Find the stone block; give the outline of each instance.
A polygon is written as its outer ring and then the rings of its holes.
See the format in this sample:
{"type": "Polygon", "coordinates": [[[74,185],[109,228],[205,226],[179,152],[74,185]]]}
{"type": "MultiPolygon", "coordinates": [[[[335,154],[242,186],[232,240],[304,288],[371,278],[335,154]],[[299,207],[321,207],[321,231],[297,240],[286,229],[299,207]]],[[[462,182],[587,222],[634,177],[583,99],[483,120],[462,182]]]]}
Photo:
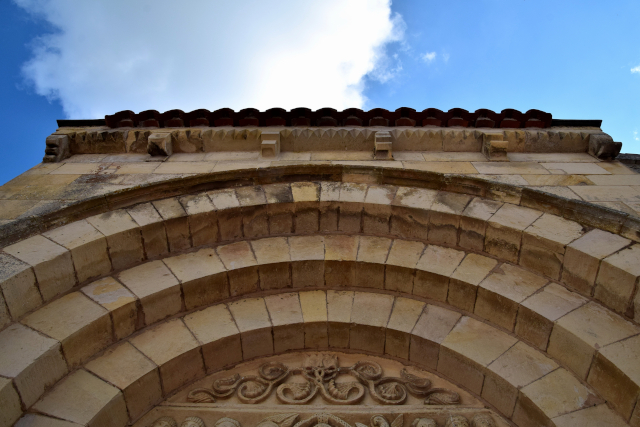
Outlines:
{"type": "Polygon", "coordinates": [[[558,320],[552,331],[547,352],[552,356],[557,358],[566,367],[572,370],[582,379],[586,379],[595,351],[600,348],[612,343],[631,336],[640,333],[640,327],[628,322],[612,313],[598,304],[591,302],[569,313],[558,320]]]}
{"type": "Polygon", "coordinates": [[[440,345],[461,317],[460,313],[437,306],[431,305],[427,305],[424,309],[411,333],[411,338],[409,359],[413,362],[433,370],[437,368],[440,349],[440,345]]]}
{"type": "Polygon", "coordinates": [[[354,292],[350,291],[335,291],[329,290],[327,293],[327,308],[328,324],[329,348],[349,348],[350,342],[350,327],[351,315],[354,298],[354,292]]]}
{"type": "Polygon", "coordinates": [[[429,220],[429,231],[428,238],[430,242],[452,245],[456,245],[458,241],[458,233],[460,222],[460,217],[472,198],[468,195],[446,192],[439,192],[435,200],[430,209],[431,209],[429,220]]]}
{"type": "Polygon", "coordinates": [[[111,263],[107,251],[107,245],[106,238],[85,220],[80,220],[44,233],[44,236],[64,247],[70,251],[78,280],[81,283],[89,279],[106,274],[111,270],[111,263]]]}
{"type": "Polygon", "coordinates": [[[369,288],[384,289],[385,275],[385,265],[390,248],[392,243],[391,239],[379,237],[361,236],[358,250],[356,268],[356,286],[360,287],[369,288]]]}
{"type": "Polygon", "coordinates": [[[355,292],[353,302],[353,306],[351,312],[351,324],[349,348],[353,350],[358,350],[371,352],[377,354],[384,354],[385,338],[385,330],[390,316],[394,301],[393,297],[389,295],[355,292]]]}
{"type": "Polygon", "coordinates": [[[359,238],[356,236],[335,235],[331,236],[325,236],[324,240],[325,242],[325,282],[328,287],[350,287],[355,286],[356,280],[356,263],[359,238]]]}
{"type": "Polygon", "coordinates": [[[290,184],[273,184],[263,186],[267,203],[267,212],[269,220],[269,231],[270,235],[285,235],[293,233],[293,227],[295,211],[295,207],[290,184]]]}
{"type": "Polygon", "coordinates": [[[299,292],[299,298],[304,325],[304,348],[328,348],[328,340],[327,321],[328,321],[326,292],[317,290],[319,291],[315,291],[299,292]]]}
{"type": "Polygon", "coordinates": [[[628,425],[622,418],[604,404],[601,404],[583,409],[553,418],[553,422],[556,427],[599,427],[605,425],[609,427],[624,427],[628,425]]]}
{"type": "Polygon", "coordinates": [[[51,241],[40,235],[36,235],[4,248],[5,252],[26,263],[33,267],[41,295],[45,301],[49,301],[54,297],[71,289],[75,285],[76,279],[71,254],[67,249],[51,241]]]}
{"type": "Polygon", "coordinates": [[[12,257],[5,254],[0,254],[0,288],[10,314],[13,319],[18,319],[28,312],[38,307],[42,304],[42,298],[37,287],[35,276],[32,268],[28,265],[12,257]]]}
{"type": "Polygon", "coordinates": [[[299,299],[297,293],[288,293],[268,296],[267,295],[264,299],[273,327],[273,344],[275,353],[281,353],[290,350],[304,349],[304,335],[303,318],[299,299]]]}
{"type": "Polygon", "coordinates": [[[171,132],[152,132],[148,137],[147,152],[153,156],[164,157],[173,155],[173,150],[171,132]]]}
{"type": "Polygon", "coordinates": [[[342,184],[337,182],[320,182],[319,206],[319,231],[324,232],[334,232],[338,231],[339,206],[340,194],[342,184]]]}
{"type": "Polygon", "coordinates": [[[424,243],[400,240],[395,240],[392,245],[387,258],[385,274],[385,289],[395,291],[411,294],[413,290],[413,284],[416,264],[420,258],[425,247],[424,243]]]}
{"type": "Polygon", "coordinates": [[[261,158],[269,158],[276,159],[280,153],[280,140],[262,140],[261,145],[261,158]]]}
{"type": "Polygon", "coordinates": [[[510,204],[505,204],[488,220],[487,225],[485,241],[485,251],[497,257],[514,263],[518,262],[520,251],[522,236],[522,231],[532,224],[536,219],[542,215],[542,212],[510,204]]]}
{"type": "Polygon", "coordinates": [[[23,319],[23,323],[36,330],[61,342],[63,353],[67,362],[70,367],[76,367],[96,353],[112,343],[113,339],[112,323],[108,311],[79,292],[72,292],[44,306],[23,319]]]}
{"type": "Polygon", "coordinates": [[[81,369],[64,378],[57,386],[33,406],[35,410],[41,413],[89,427],[121,427],[126,425],[128,421],[127,409],[124,398],[120,390],[86,371],[81,369]]]}
{"type": "Polygon", "coordinates": [[[240,214],[240,203],[234,190],[229,189],[227,190],[218,190],[207,193],[213,204],[217,210],[218,228],[221,241],[230,241],[237,240],[243,237],[242,230],[242,217],[240,214]]]}
{"type": "Polygon", "coordinates": [[[20,398],[13,385],[10,379],[0,377],[0,407],[3,409],[0,413],[0,425],[8,427],[12,425],[21,417],[22,413],[20,398]]]}
{"type": "Polygon", "coordinates": [[[420,301],[406,298],[398,297],[395,302],[389,320],[386,331],[385,348],[385,354],[407,360],[409,360],[409,352],[411,340],[411,333],[423,311],[426,304],[420,301]]]}
{"type": "MultiPolygon", "coordinates": [[[[310,182],[299,182],[291,184],[292,195],[295,205],[294,229],[296,234],[309,234],[317,232],[319,228],[319,215],[320,185],[310,182]]],[[[336,230],[337,228],[337,215],[336,217],[336,230]]]]}
{"type": "Polygon", "coordinates": [[[604,133],[598,134],[591,134],[589,138],[588,149],[588,153],[599,159],[606,160],[614,160],[620,152],[622,146],[622,142],[614,142],[611,136],[604,133]]]}
{"type": "Polygon", "coordinates": [[[579,295],[568,290],[562,286],[552,283],[541,291],[529,297],[521,303],[519,310],[515,328],[515,332],[518,336],[542,350],[546,351],[549,338],[555,321],[566,314],[586,303],[587,299],[579,295]]]}
{"type": "Polygon", "coordinates": [[[230,303],[228,306],[240,332],[242,345],[242,352],[244,360],[270,355],[274,353],[274,348],[272,326],[265,303],[264,299],[260,298],[252,298],[230,303]]]}
{"type": "Polygon", "coordinates": [[[507,264],[503,264],[479,284],[474,313],[479,316],[509,331],[513,331],[520,303],[543,287],[547,283],[547,279],[518,267],[507,264]]]}
{"type": "Polygon", "coordinates": [[[447,302],[455,307],[471,312],[474,311],[478,286],[497,264],[496,260],[476,254],[468,254],[456,269],[450,277],[449,284],[449,291],[447,297],[447,302]]]}
{"type": "Polygon", "coordinates": [[[523,232],[522,246],[520,260],[520,264],[526,267],[557,280],[559,279],[563,263],[566,246],[584,234],[583,226],[576,222],[567,220],[551,214],[545,213],[523,232]]]}
{"type": "Polygon", "coordinates": [[[124,271],[118,275],[118,280],[124,284],[127,288],[133,292],[140,301],[144,317],[145,325],[150,325],[160,320],[178,313],[182,310],[182,300],[180,286],[179,282],[162,261],[152,261],[124,271]]]}
{"type": "Polygon", "coordinates": [[[211,200],[205,192],[200,194],[184,196],[179,199],[189,217],[189,226],[193,247],[197,247],[212,244],[218,241],[218,227],[216,209],[211,200]]]}
{"type": "Polygon", "coordinates": [[[512,419],[516,425],[528,425],[553,426],[549,419],[568,413],[602,402],[571,374],[564,369],[560,368],[524,387],[520,391],[520,396],[516,405],[512,419]]]}
{"type": "Polygon", "coordinates": [[[485,368],[516,343],[516,339],[488,325],[468,317],[462,317],[456,325],[441,343],[440,354],[437,367],[437,371],[459,383],[465,384],[468,389],[475,393],[480,394],[482,389],[485,373],[485,368]]]}
{"type": "Polygon", "coordinates": [[[145,203],[126,209],[129,214],[139,226],[144,248],[144,252],[147,259],[152,259],[160,257],[168,253],[169,249],[166,230],[163,219],[151,203],[145,203]]]}
{"type": "Polygon", "coordinates": [[[152,202],[152,203],[164,221],[167,234],[167,238],[170,252],[178,252],[189,248],[192,246],[189,228],[189,219],[184,209],[177,198],[169,198],[152,202]]]}
{"type": "Polygon", "coordinates": [[[296,288],[305,287],[323,287],[325,283],[324,278],[324,255],[325,251],[324,244],[324,237],[320,236],[293,236],[288,238],[288,242],[290,247],[291,267],[292,286],[296,288]]]}
{"type": "Polygon", "coordinates": [[[420,259],[416,265],[416,275],[414,281],[413,294],[422,297],[433,299],[438,301],[445,302],[447,298],[449,282],[449,277],[451,276],[465,256],[464,252],[453,249],[433,245],[429,245],[425,249],[420,259]]]}
{"type": "Polygon", "coordinates": [[[392,211],[391,204],[397,191],[397,187],[391,186],[380,186],[370,185],[367,191],[363,206],[362,219],[363,217],[362,226],[363,232],[367,234],[388,235],[390,231],[390,220],[392,211]]]}
{"type": "Polygon", "coordinates": [[[80,425],[75,423],[46,416],[34,414],[26,414],[14,425],[17,427],[77,427],[80,425]]]}
{"type": "Polygon", "coordinates": [[[392,203],[392,213],[390,227],[390,233],[395,236],[409,239],[413,239],[427,241],[428,237],[429,211],[437,196],[437,191],[425,189],[421,189],[405,187],[400,187],[397,192],[392,203]]]}
{"type": "Polygon", "coordinates": [[[12,378],[23,403],[27,409],[39,399],[41,395],[65,375],[68,371],[66,363],[62,355],[60,343],[20,324],[14,324],[0,332],[0,342],[2,342],[2,352],[0,352],[0,375],[5,377],[12,378]]]}
{"type": "Polygon", "coordinates": [[[286,238],[282,237],[271,238],[256,240],[251,242],[251,246],[257,260],[260,280],[260,287],[264,290],[290,288],[292,285],[290,269],[290,263],[289,246],[286,238]]]}
{"type": "MultiPolygon", "coordinates": [[[[590,296],[594,287],[601,260],[610,255],[629,245],[631,241],[616,234],[597,229],[593,229],[567,246],[565,253],[562,278],[563,283],[580,293],[584,295],[590,296]]],[[[610,271],[615,274],[615,268],[610,271]]]]}
{"type": "Polygon", "coordinates": [[[199,251],[164,259],[163,261],[181,283],[186,310],[213,304],[229,297],[229,286],[226,269],[214,249],[206,248],[199,251]]]}
{"type": "Polygon", "coordinates": [[[482,390],[482,397],[492,404],[504,415],[511,418],[517,399],[519,389],[537,380],[558,368],[556,363],[531,347],[521,342],[518,342],[489,365],[486,370],[486,375],[482,390]]]}
{"type": "Polygon", "coordinates": [[[140,334],[130,339],[131,344],[144,354],[159,367],[163,396],[167,395],[188,383],[204,376],[204,365],[199,344],[181,319],[173,319],[147,329],[140,334]]]}
{"type": "Polygon", "coordinates": [[[236,194],[241,207],[241,213],[243,221],[243,234],[245,238],[256,238],[268,236],[269,234],[268,218],[265,194],[261,186],[250,186],[248,187],[241,187],[236,189],[236,194]]]}
{"type": "Polygon", "coordinates": [[[247,242],[239,242],[217,247],[217,252],[221,260],[228,271],[229,289],[230,296],[239,296],[259,290],[259,278],[257,262],[250,246],[247,242]]]}
{"type": "Polygon", "coordinates": [[[106,277],[90,284],[80,289],[85,295],[104,308],[109,311],[113,326],[115,339],[120,340],[130,335],[136,330],[138,318],[137,298],[128,289],[111,277],[106,277]]]}
{"type": "Polygon", "coordinates": [[[155,364],[128,342],[124,342],[107,350],[104,354],[88,363],[84,368],[118,388],[122,391],[129,414],[131,420],[136,420],[162,399],[162,390],[158,368],[155,364]]]}
{"type": "Polygon", "coordinates": [[[341,185],[339,198],[340,202],[338,230],[345,233],[360,233],[362,228],[362,213],[368,185],[346,182],[341,185]]]}
{"type": "Polygon", "coordinates": [[[87,218],[87,221],[102,233],[106,238],[113,269],[118,270],[125,268],[140,262],[144,259],[144,253],[141,235],[138,225],[125,210],[117,210],[87,218]]]}
{"type": "Polygon", "coordinates": [[[507,152],[509,145],[509,140],[503,140],[504,136],[504,132],[488,133],[483,133],[482,152],[489,161],[508,161],[507,152]]]}
{"type": "Polygon", "coordinates": [[[602,260],[598,274],[595,283],[594,297],[605,305],[620,313],[628,314],[633,318],[634,310],[632,298],[636,292],[638,279],[640,276],[640,263],[638,262],[640,255],[640,245],[632,245],[602,260]]]}
{"type": "Polygon", "coordinates": [[[46,144],[45,155],[42,162],[45,163],[58,163],[71,156],[70,149],[70,140],[69,135],[53,134],[46,138],[46,144]]]}
{"type": "Polygon", "coordinates": [[[242,348],[239,330],[226,305],[220,304],[190,314],[184,317],[184,321],[187,326],[202,345],[202,352],[207,373],[211,373],[242,362],[242,348]]]}

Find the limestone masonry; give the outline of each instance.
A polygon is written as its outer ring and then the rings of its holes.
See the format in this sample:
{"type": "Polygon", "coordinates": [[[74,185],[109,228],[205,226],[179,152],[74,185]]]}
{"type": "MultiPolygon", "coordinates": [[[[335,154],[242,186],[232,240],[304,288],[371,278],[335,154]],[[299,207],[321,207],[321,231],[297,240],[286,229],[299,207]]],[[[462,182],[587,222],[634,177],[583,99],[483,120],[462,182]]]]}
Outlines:
{"type": "Polygon", "coordinates": [[[640,426],[640,178],[632,155],[618,156],[622,146],[601,130],[599,120],[559,120],[542,111],[438,110],[299,110],[221,110],[120,112],[100,120],[63,120],[46,142],[44,161],[0,188],[0,426],[266,427],[551,427],[640,426]]]}

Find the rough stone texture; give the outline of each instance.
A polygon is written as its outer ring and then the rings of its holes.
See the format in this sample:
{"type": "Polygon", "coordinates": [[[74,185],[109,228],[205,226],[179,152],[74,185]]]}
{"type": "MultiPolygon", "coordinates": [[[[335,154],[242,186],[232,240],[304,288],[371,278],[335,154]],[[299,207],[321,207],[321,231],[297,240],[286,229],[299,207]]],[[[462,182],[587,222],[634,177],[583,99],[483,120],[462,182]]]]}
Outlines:
{"type": "Polygon", "coordinates": [[[187,310],[203,306],[207,306],[220,301],[229,297],[229,285],[226,270],[214,249],[203,249],[192,253],[166,258],[163,261],[182,285],[185,304],[187,310]]]}
{"type": "Polygon", "coordinates": [[[42,413],[90,427],[121,427],[127,424],[128,419],[126,405],[122,393],[115,387],[101,380],[84,370],[78,370],[64,379],[50,392],[41,400],[34,405],[34,409],[42,413]]]}
{"type": "Polygon", "coordinates": [[[290,270],[290,264],[289,245],[286,238],[282,237],[262,239],[251,242],[251,246],[259,266],[260,285],[263,290],[288,288],[292,286],[290,270]]]}
{"type": "Polygon", "coordinates": [[[127,341],[107,350],[104,354],[88,363],[85,368],[97,376],[122,390],[130,418],[135,420],[146,412],[150,407],[158,402],[162,396],[162,392],[159,373],[156,365],[127,341]]]}
{"type": "Polygon", "coordinates": [[[147,259],[152,259],[167,254],[169,250],[166,231],[162,218],[151,203],[143,203],[126,210],[139,226],[147,259]]]}
{"type": "Polygon", "coordinates": [[[328,330],[329,340],[329,346],[333,348],[349,348],[350,342],[350,330],[349,323],[351,319],[351,315],[354,299],[354,292],[348,291],[334,291],[328,290],[327,295],[328,330]]]}
{"type": "Polygon", "coordinates": [[[274,350],[271,323],[264,299],[260,298],[252,298],[234,302],[229,304],[229,309],[236,322],[241,335],[243,359],[246,359],[273,354],[274,350]]]}
{"type": "Polygon", "coordinates": [[[591,302],[573,311],[559,319],[554,327],[549,341],[548,352],[551,356],[555,357],[566,367],[572,370],[582,379],[586,379],[593,356],[596,350],[611,343],[640,333],[640,327],[632,324],[617,316],[596,303],[591,302]]]}
{"type": "Polygon", "coordinates": [[[455,245],[458,241],[458,231],[460,223],[460,216],[463,212],[470,201],[471,197],[467,195],[445,192],[439,192],[435,200],[430,209],[429,226],[428,237],[431,242],[449,245],[455,245]]]}
{"type": "Polygon", "coordinates": [[[268,296],[264,298],[273,327],[274,352],[279,353],[290,350],[304,349],[304,342],[303,319],[299,298],[297,293],[290,293],[268,296]]]}
{"type": "Polygon", "coordinates": [[[630,240],[624,238],[618,235],[597,229],[593,229],[567,246],[564,261],[562,278],[562,282],[584,295],[590,296],[595,283],[597,273],[602,259],[618,251],[631,243],[630,240]]]}
{"type": "Polygon", "coordinates": [[[33,267],[41,295],[45,301],[49,301],[54,297],[71,289],[75,285],[76,279],[71,254],[67,249],[49,240],[42,236],[37,235],[19,242],[13,245],[3,248],[5,252],[26,263],[33,267]]]}
{"type": "Polygon", "coordinates": [[[266,200],[264,192],[260,186],[254,187],[241,187],[236,190],[237,197],[241,207],[241,212],[243,224],[243,235],[247,238],[255,238],[269,236],[267,207],[266,206],[266,200]]]}
{"type": "Polygon", "coordinates": [[[475,254],[468,254],[456,269],[450,278],[449,285],[449,290],[447,298],[447,302],[456,307],[473,313],[475,304],[478,285],[498,263],[493,259],[475,254]]]}
{"type": "Polygon", "coordinates": [[[14,425],[17,427],[76,427],[80,425],[78,424],[67,421],[49,417],[41,415],[31,414],[26,414],[14,425]]]}
{"type": "Polygon", "coordinates": [[[416,265],[424,250],[425,246],[423,243],[400,240],[395,240],[392,245],[387,258],[385,274],[385,289],[411,294],[413,290],[413,285],[416,265]]]}
{"type": "Polygon", "coordinates": [[[420,259],[416,265],[416,275],[414,281],[413,294],[419,296],[425,297],[444,302],[446,301],[448,290],[449,278],[458,266],[464,257],[465,253],[457,250],[433,245],[429,245],[425,249],[420,259]]]}
{"type": "Polygon", "coordinates": [[[404,187],[400,187],[397,192],[392,203],[392,213],[390,229],[390,233],[395,236],[410,239],[428,240],[429,210],[435,201],[438,193],[432,190],[420,189],[404,187]]]}
{"type": "Polygon", "coordinates": [[[437,367],[440,345],[461,317],[460,313],[437,306],[431,305],[427,305],[424,309],[421,315],[412,331],[410,349],[409,359],[413,362],[435,370],[437,367]]]}
{"type": "Polygon", "coordinates": [[[557,417],[553,419],[555,426],[560,427],[599,427],[605,425],[611,427],[623,427],[629,425],[603,403],[592,407],[580,410],[557,417]]]}
{"type": "Polygon", "coordinates": [[[408,360],[411,337],[411,333],[426,304],[422,302],[406,298],[398,297],[395,302],[393,308],[386,330],[385,353],[386,354],[408,360]]]}
{"type": "Polygon", "coordinates": [[[295,207],[290,184],[273,184],[263,186],[264,191],[267,204],[267,212],[269,220],[269,231],[271,235],[280,235],[291,234],[293,231],[293,227],[295,211],[295,207]]]}
{"type": "Polygon", "coordinates": [[[387,295],[373,294],[359,292],[355,292],[351,314],[351,319],[352,325],[350,333],[350,343],[349,347],[353,350],[362,350],[372,352],[378,354],[384,354],[385,338],[385,328],[388,322],[394,300],[392,296],[387,295]]]}
{"type": "Polygon", "coordinates": [[[136,330],[138,317],[137,298],[128,289],[111,277],[108,277],[94,282],[82,288],[81,291],[91,299],[109,311],[111,316],[115,337],[118,341],[130,335],[136,330]]]}
{"type": "Polygon", "coordinates": [[[133,292],[140,301],[144,318],[144,324],[149,325],[181,311],[182,307],[182,300],[179,282],[167,267],[160,261],[152,261],[124,271],[118,275],[118,280],[124,284],[127,288],[133,292]]]}
{"type": "Polygon", "coordinates": [[[28,265],[12,257],[5,254],[0,254],[0,288],[10,314],[13,319],[17,319],[26,313],[38,307],[42,304],[42,298],[38,289],[33,269],[28,265]]]}
{"type": "Polygon", "coordinates": [[[68,371],[66,363],[62,355],[60,343],[20,324],[13,324],[0,333],[0,342],[2,342],[2,350],[0,354],[0,375],[13,379],[18,392],[25,407],[29,407],[39,399],[42,394],[65,375],[68,371]]]}
{"type": "Polygon", "coordinates": [[[73,292],[54,301],[25,317],[23,323],[36,330],[61,342],[64,356],[70,367],[76,367],[93,355],[112,343],[113,337],[112,324],[108,311],[79,292],[73,292]]]}
{"type": "Polygon", "coordinates": [[[383,289],[385,285],[385,265],[392,242],[392,240],[387,238],[366,236],[361,236],[359,240],[356,268],[356,285],[359,287],[383,289]]]}
{"type": "Polygon", "coordinates": [[[483,251],[486,231],[486,221],[492,217],[495,213],[504,204],[501,202],[478,198],[474,198],[468,204],[460,216],[460,232],[458,244],[463,248],[478,251],[483,251]]]}
{"type": "Polygon", "coordinates": [[[246,242],[235,243],[218,247],[217,252],[226,269],[228,270],[229,290],[230,296],[238,296],[259,290],[259,277],[257,263],[250,245],[246,242]]]}
{"type": "Polygon", "coordinates": [[[356,263],[358,247],[358,237],[339,235],[334,236],[327,236],[324,238],[325,244],[325,282],[328,287],[350,287],[355,285],[356,281],[356,263]]]}
{"type": "Polygon", "coordinates": [[[20,398],[13,385],[10,379],[0,377],[0,407],[3,409],[0,413],[0,425],[5,426],[10,426],[18,420],[22,414],[22,411],[20,403],[20,398]]]}
{"type": "Polygon", "coordinates": [[[628,313],[629,317],[633,317],[634,309],[632,298],[636,292],[638,279],[640,276],[640,263],[638,262],[640,254],[640,245],[633,245],[605,258],[601,263],[600,270],[596,279],[595,286],[594,297],[605,305],[620,313],[628,313]]]}
{"type": "Polygon", "coordinates": [[[141,235],[137,224],[125,210],[117,210],[87,218],[87,221],[102,233],[106,237],[113,268],[118,269],[125,268],[141,261],[144,259],[144,254],[141,235]]]}
{"type": "Polygon", "coordinates": [[[321,236],[299,236],[297,237],[289,237],[288,241],[290,249],[292,286],[297,288],[304,287],[323,287],[325,282],[324,277],[324,256],[325,252],[324,243],[324,238],[321,236]]]}
{"type": "Polygon", "coordinates": [[[170,198],[152,202],[152,203],[164,221],[170,252],[178,252],[182,250],[187,249],[192,246],[189,228],[189,222],[187,214],[182,206],[176,198],[170,198]]]}
{"type": "Polygon", "coordinates": [[[488,220],[486,232],[485,245],[485,251],[495,256],[517,264],[520,251],[522,236],[522,231],[532,224],[542,213],[532,209],[516,206],[509,204],[505,204],[488,220]]]}
{"type": "Polygon", "coordinates": [[[394,199],[397,188],[390,186],[376,186],[372,185],[368,188],[364,203],[362,216],[363,220],[362,224],[364,233],[373,234],[389,234],[389,229],[390,218],[392,212],[391,203],[394,199]]]}
{"type": "Polygon", "coordinates": [[[216,209],[211,200],[205,192],[197,195],[182,196],[179,200],[188,215],[189,226],[193,247],[198,247],[209,244],[215,243],[218,239],[218,227],[216,209]]]}
{"type": "Polygon", "coordinates": [[[239,215],[239,210],[240,204],[234,190],[220,190],[207,193],[217,211],[218,227],[221,241],[225,241],[236,240],[242,237],[242,216],[239,215]]]}
{"type": "Polygon", "coordinates": [[[327,306],[327,297],[324,291],[299,292],[299,297],[304,326],[304,344],[305,348],[328,348],[328,336],[327,323],[328,319],[327,306]]]}
{"type": "Polygon", "coordinates": [[[204,365],[199,344],[181,319],[173,319],[143,331],[141,334],[130,339],[131,344],[145,355],[159,367],[163,395],[168,394],[189,382],[204,376],[204,365]]]}

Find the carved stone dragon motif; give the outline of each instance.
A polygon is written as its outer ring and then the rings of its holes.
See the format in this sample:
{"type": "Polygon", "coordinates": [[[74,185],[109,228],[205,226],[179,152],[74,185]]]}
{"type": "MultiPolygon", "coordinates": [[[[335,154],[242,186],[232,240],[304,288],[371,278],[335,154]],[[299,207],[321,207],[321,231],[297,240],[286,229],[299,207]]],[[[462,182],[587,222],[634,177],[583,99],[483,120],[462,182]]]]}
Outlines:
{"type": "Polygon", "coordinates": [[[432,388],[430,380],[412,375],[403,369],[399,377],[384,377],[382,368],[378,363],[371,361],[360,361],[350,367],[339,367],[337,355],[313,355],[306,358],[303,367],[291,368],[279,362],[269,362],[259,366],[258,375],[244,376],[237,374],[231,377],[214,381],[212,388],[197,388],[190,391],[186,400],[196,403],[213,403],[218,398],[227,398],[235,394],[242,403],[260,403],[270,396],[275,388],[277,398],[284,404],[304,404],[309,402],[318,394],[329,403],[344,405],[356,404],[362,400],[367,390],[376,402],[387,405],[399,405],[405,402],[409,394],[425,398],[424,403],[430,405],[451,405],[460,403],[460,397],[458,393],[442,388],[432,388]],[[336,382],[340,375],[350,375],[358,381],[336,382]],[[305,382],[284,382],[290,375],[301,376],[305,382]]]}

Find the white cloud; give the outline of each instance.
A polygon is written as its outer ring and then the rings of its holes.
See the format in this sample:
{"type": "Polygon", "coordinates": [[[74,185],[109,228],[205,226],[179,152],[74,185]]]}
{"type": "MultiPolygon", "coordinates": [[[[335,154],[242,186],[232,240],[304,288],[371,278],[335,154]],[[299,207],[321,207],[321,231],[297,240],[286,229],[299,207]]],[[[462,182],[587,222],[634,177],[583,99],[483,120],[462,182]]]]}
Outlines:
{"type": "Polygon", "coordinates": [[[435,60],[437,55],[436,52],[427,52],[422,55],[421,54],[421,58],[424,62],[429,63],[430,63],[435,60]]]}
{"type": "Polygon", "coordinates": [[[125,109],[136,111],[155,109],[161,111],[178,108],[188,111],[199,108],[216,109],[224,107],[239,109],[249,107],[264,109],[279,107],[288,109],[302,106],[311,108],[330,107],[339,109],[364,106],[364,76],[369,76],[384,82],[402,70],[401,62],[386,55],[385,48],[390,42],[403,42],[405,26],[400,15],[390,13],[390,0],[284,0],[277,2],[254,0],[219,1],[195,0],[179,5],[173,0],[97,0],[85,1],[63,0],[14,0],[20,7],[50,23],[58,31],[35,39],[32,58],[23,67],[24,75],[38,94],[59,100],[69,118],[96,118],[125,109]]]}
{"type": "Polygon", "coordinates": [[[633,132],[633,139],[636,141],[640,141],[640,135],[639,137],[638,132],[637,130],[633,132]]]}
{"type": "Polygon", "coordinates": [[[632,74],[633,73],[637,73],[640,74],[640,65],[639,65],[635,67],[630,70],[632,74]]]}

